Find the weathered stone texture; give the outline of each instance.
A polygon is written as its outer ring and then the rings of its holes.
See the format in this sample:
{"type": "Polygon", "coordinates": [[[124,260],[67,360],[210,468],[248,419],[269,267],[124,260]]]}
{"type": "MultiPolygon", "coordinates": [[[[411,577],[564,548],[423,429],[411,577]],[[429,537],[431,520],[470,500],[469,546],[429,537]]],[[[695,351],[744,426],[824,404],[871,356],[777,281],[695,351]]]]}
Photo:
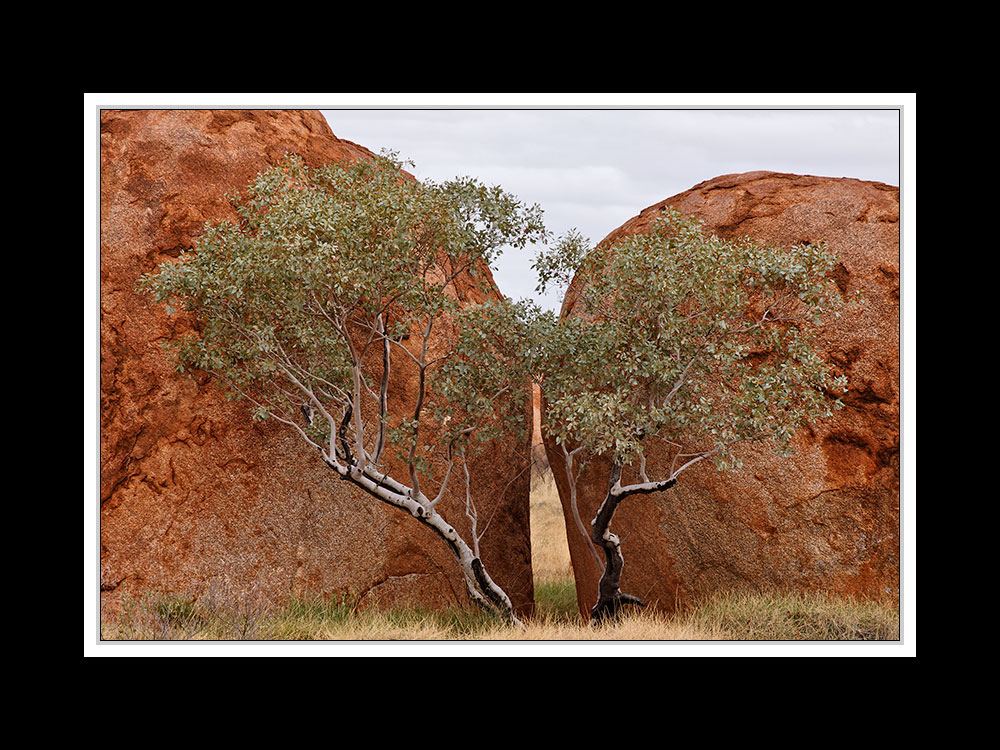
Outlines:
{"type": "MultiPolygon", "coordinates": [[[[898,598],[900,553],[899,534],[900,347],[899,328],[899,188],[879,183],[766,172],[720,176],[646,209],[605,238],[604,242],[644,231],[667,204],[704,221],[704,231],[728,239],[746,235],[760,242],[782,246],[825,239],[841,259],[834,277],[843,290],[863,290],[863,305],[822,329],[818,347],[849,381],[843,409],[830,418],[797,433],[792,458],[782,459],[769,444],[746,445],[738,450],[744,469],[723,474],[705,461],[682,474],[674,488],[660,494],[627,498],[615,517],[611,529],[622,538],[625,563],[621,589],[671,610],[690,598],[725,589],[772,587],[833,592],[870,597],[898,598]]],[[[598,572],[574,523],[567,523],[581,612],[587,612],[596,600],[598,572]]],[[[578,484],[580,513],[588,525],[606,492],[609,462],[599,459],[587,467],[578,484]]],[[[548,443],[548,456],[565,506],[568,495],[560,453],[548,443]]],[[[578,302],[575,288],[569,288],[562,315],[573,315],[578,302]]],[[[665,458],[655,452],[650,461],[652,479],[665,458]]]]}
{"type": "MultiPolygon", "coordinates": [[[[439,606],[465,603],[465,588],[458,567],[439,538],[402,512],[384,506],[334,476],[296,434],[277,423],[251,423],[243,403],[226,401],[206,378],[188,379],[174,372],[159,344],[190,329],[184,314],[170,316],[135,291],[136,278],[195,243],[205,221],[236,218],[225,196],[294,151],[310,165],[372,157],[367,149],[337,138],[320,112],[291,110],[108,110],[101,113],[101,183],[100,187],[101,421],[100,525],[102,598],[115,599],[125,587],[134,594],[148,588],[194,596],[221,582],[236,592],[254,587],[275,600],[290,594],[364,592],[361,606],[402,602],[439,606]]],[[[472,465],[482,517],[494,517],[483,543],[484,561],[494,578],[506,589],[519,612],[530,611],[533,596],[528,525],[528,475],[521,458],[529,446],[512,444],[472,465]]],[[[446,517],[463,530],[464,500],[456,494],[442,501],[446,517]]],[[[402,367],[394,376],[401,388],[412,388],[402,367]]]]}

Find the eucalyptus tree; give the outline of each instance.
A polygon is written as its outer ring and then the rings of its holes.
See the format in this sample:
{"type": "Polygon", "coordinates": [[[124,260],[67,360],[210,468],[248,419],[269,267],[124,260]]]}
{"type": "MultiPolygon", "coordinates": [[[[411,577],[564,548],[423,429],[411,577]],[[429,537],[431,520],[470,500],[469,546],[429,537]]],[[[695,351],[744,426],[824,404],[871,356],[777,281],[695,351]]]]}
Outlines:
{"type": "Polygon", "coordinates": [[[592,248],[574,231],[535,259],[541,290],[554,283],[569,284],[575,303],[572,314],[548,321],[538,340],[544,342],[541,375],[547,407],[544,429],[563,453],[572,513],[599,569],[603,568],[593,620],[614,616],[624,604],[644,604],[619,588],[624,561],[619,538],[609,529],[617,507],[629,497],[659,493],[674,486],[683,472],[709,459],[720,469],[741,467],[733,447],[748,441],[772,440],[780,454],[788,454],[791,437],[802,424],[831,414],[847,384],[845,377],[835,377],[813,346],[813,331],[830,314],[837,315],[844,299],[829,276],[837,260],[824,242],[775,249],[744,239],[729,241],[705,235],[699,223],[668,207],[647,231],[592,248]],[[611,458],[606,495],[586,532],[576,504],[578,468],[598,454],[611,458]],[[646,462],[653,444],[658,444],[656,468],[646,462]]]}
{"type": "Polygon", "coordinates": [[[207,224],[195,248],[140,279],[140,287],[159,303],[182,306],[194,320],[196,332],[172,343],[179,370],[209,372],[229,396],[246,400],[253,420],[273,419],[297,433],[339,477],[433,530],[454,554],[473,602],[517,622],[509,597],[484,568],[478,547],[482,535],[467,460],[488,441],[522,426],[529,385],[523,328],[526,312],[497,293],[486,270],[506,247],[521,248],[545,236],[538,206],[526,207],[505,191],[465,177],[439,184],[409,179],[392,153],[372,159],[311,169],[292,154],[230,197],[239,221],[207,224]],[[442,499],[464,481],[468,539],[444,517],[442,499]]]}

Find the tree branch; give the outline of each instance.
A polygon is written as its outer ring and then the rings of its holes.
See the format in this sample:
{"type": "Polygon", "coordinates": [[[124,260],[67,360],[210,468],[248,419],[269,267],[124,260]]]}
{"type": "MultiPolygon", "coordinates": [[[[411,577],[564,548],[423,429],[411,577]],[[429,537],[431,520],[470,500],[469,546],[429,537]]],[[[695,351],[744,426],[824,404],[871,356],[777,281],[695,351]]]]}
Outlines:
{"type": "Polygon", "coordinates": [[[379,416],[380,420],[378,433],[373,453],[373,459],[376,463],[380,460],[384,447],[386,429],[388,388],[390,369],[390,356],[391,356],[389,339],[386,335],[386,330],[382,313],[378,317],[378,323],[382,336],[383,349],[382,354],[382,374],[379,398],[379,416]]]}
{"type": "Polygon", "coordinates": [[[419,494],[419,479],[415,464],[416,452],[419,440],[420,417],[424,401],[426,389],[426,357],[434,319],[434,315],[430,315],[424,330],[421,355],[419,362],[418,385],[417,396],[413,414],[412,435],[412,441],[408,456],[408,463],[413,491],[419,494]]]}
{"type": "Polygon", "coordinates": [[[560,445],[564,458],[564,467],[570,491],[570,507],[572,516],[598,571],[602,570],[602,564],[598,553],[592,542],[591,537],[586,530],[579,512],[577,498],[577,478],[573,470],[574,457],[583,447],[579,446],[572,451],[568,451],[564,443],[560,445]]]}

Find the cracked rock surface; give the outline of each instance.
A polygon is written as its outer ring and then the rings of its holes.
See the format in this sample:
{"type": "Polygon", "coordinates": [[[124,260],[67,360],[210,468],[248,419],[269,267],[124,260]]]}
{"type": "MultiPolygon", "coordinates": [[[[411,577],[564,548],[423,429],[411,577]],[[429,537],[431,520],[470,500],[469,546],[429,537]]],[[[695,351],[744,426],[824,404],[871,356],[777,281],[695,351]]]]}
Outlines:
{"type": "MultiPolygon", "coordinates": [[[[783,246],[825,239],[842,260],[834,275],[842,290],[862,289],[865,298],[858,311],[846,313],[825,327],[817,342],[820,350],[849,383],[843,410],[797,434],[791,458],[780,458],[768,443],[744,446],[736,453],[744,468],[721,474],[707,461],[682,474],[674,488],[655,496],[628,499],[620,507],[612,525],[622,541],[625,564],[621,588],[669,611],[692,596],[733,588],[780,587],[899,599],[899,382],[899,188],[876,182],[764,172],[718,176],[644,210],[609,235],[605,241],[644,231],[667,204],[704,221],[704,231],[728,239],[747,235],[760,242],[783,246]]],[[[581,612],[587,612],[596,600],[599,575],[574,524],[567,526],[581,612]]],[[[598,460],[587,466],[578,482],[580,514],[588,523],[604,498],[610,462],[598,460]]],[[[548,444],[548,456],[565,507],[568,497],[560,451],[548,444]]],[[[570,286],[561,314],[574,315],[578,292],[570,286]]],[[[648,465],[651,479],[666,458],[653,451],[648,465]]]]}

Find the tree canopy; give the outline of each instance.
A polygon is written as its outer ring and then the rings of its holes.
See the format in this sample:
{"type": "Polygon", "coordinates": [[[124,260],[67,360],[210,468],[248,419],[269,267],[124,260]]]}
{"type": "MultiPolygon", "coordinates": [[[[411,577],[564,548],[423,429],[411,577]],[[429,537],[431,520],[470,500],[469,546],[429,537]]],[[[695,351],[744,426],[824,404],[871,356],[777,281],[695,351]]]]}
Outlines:
{"type": "Polygon", "coordinates": [[[794,432],[808,422],[832,415],[847,378],[835,375],[813,346],[815,327],[829,314],[837,315],[844,298],[830,276],[837,259],[824,242],[804,243],[785,248],[770,247],[744,238],[729,241],[704,234],[701,223],[667,206],[646,231],[591,247],[574,231],[535,259],[541,289],[554,282],[568,285],[573,307],[568,316],[548,320],[539,341],[544,353],[538,358],[547,408],[543,428],[562,450],[570,493],[569,503],[580,534],[594,542],[594,561],[601,567],[597,546],[605,550],[605,568],[594,616],[612,615],[623,603],[642,603],[617,588],[623,561],[617,537],[608,530],[617,505],[628,496],[670,489],[684,470],[708,458],[721,469],[741,466],[732,449],[742,442],[772,439],[779,452],[787,452],[794,432]],[[576,477],[581,463],[599,454],[611,458],[607,497],[586,532],[576,504],[576,477]],[[668,465],[646,466],[653,442],[664,448],[668,465]]]}
{"type": "Polygon", "coordinates": [[[196,322],[196,332],[172,343],[179,369],[210,372],[231,396],[249,401],[254,419],[273,418],[295,429],[341,477],[422,520],[444,537],[460,561],[474,599],[510,612],[509,600],[482,572],[471,495],[465,512],[474,521],[471,547],[436,508],[456,475],[468,477],[464,459],[478,444],[522,427],[530,386],[517,334],[523,312],[495,290],[488,269],[505,248],[520,248],[545,234],[539,207],[526,207],[505,191],[465,177],[440,184],[409,178],[391,153],[376,158],[311,169],[292,154],[230,198],[239,221],[207,224],[196,248],[142,278],[139,285],[157,302],[182,305],[196,322]],[[400,393],[391,374],[406,369],[409,384],[400,393]],[[388,448],[399,462],[390,471],[388,448]]]}
{"type": "Polygon", "coordinates": [[[295,430],[340,477],[430,526],[454,551],[473,601],[512,617],[510,601],[484,570],[478,549],[481,536],[466,459],[480,444],[523,430],[531,380],[541,384],[547,405],[544,428],[564,453],[576,519],[574,463],[602,454],[613,459],[607,500],[592,523],[594,543],[605,548],[607,569],[600,594],[607,610],[633,599],[617,590],[622,558],[617,540],[608,528],[618,503],[628,495],[668,489],[683,470],[709,457],[721,468],[740,465],[731,448],[744,441],[773,439],[782,451],[801,424],[830,415],[847,380],[834,376],[812,345],[813,327],[843,302],[829,275],[837,259],[822,242],[775,249],[746,239],[726,240],[704,234],[700,224],[668,207],[646,232],[592,247],[574,231],[537,255],[534,266],[543,288],[554,283],[571,284],[573,313],[560,318],[528,301],[512,302],[497,291],[487,270],[504,250],[548,241],[539,206],[526,207],[503,190],[466,177],[439,184],[410,178],[392,153],[372,159],[312,168],[292,154],[230,198],[238,221],[209,223],[193,249],[140,279],[140,287],[160,303],[182,306],[195,322],[195,332],[171,343],[180,371],[208,371],[231,397],[247,400],[254,419],[274,419],[295,430]],[[439,502],[463,476],[470,535],[466,538],[440,514],[439,502]],[[645,463],[651,440],[666,445],[672,460],[651,480],[645,463]],[[410,374],[402,393],[393,374],[403,368],[410,374]]]}
{"type": "Polygon", "coordinates": [[[579,235],[571,233],[535,261],[542,286],[573,278],[570,294],[576,301],[572,314],[549,326],[544,375],[548,430],[558,443],[572,443],[596,454],[612,452],[623,465],[639,461],[649,440],[659,438],[696,443],[723,468],[732,461],[730,447],[741,441],[774,437],[783,448],[797,428],[811,420],[829,415],[839,402],[829,396],[846,388],[846,377],[834,377],[813,346],[814,328],[828,314],[838,315],[843,298],[829,275],[837,260],[824,242],[774,249],[745,238],[729,241],[703,234],[701,223],[668,207],[647,231],[590,249],[579,235]]]}

